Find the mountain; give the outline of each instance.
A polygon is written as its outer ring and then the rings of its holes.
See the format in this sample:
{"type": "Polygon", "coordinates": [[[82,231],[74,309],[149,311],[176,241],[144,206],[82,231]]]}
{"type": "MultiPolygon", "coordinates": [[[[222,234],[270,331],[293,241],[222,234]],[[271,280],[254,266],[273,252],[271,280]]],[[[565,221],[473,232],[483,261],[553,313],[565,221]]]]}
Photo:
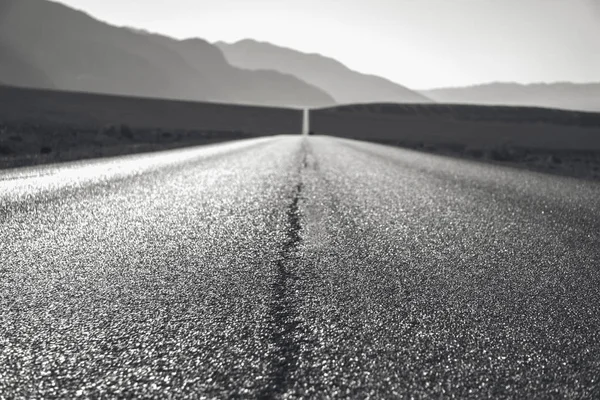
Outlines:
{"type": "Polygon", "coordinates": [[[45,0],[0,0],[0,51],[1,57],[0,80],[10,85],[40,87],[53,87],[62,90],[176,99],[272,105],[292,105],[312,106],[331,105],[334,101],[327,93],[292,76],[273,71],[249,71],[230,65],[217,47],[199,39],[183,41],[128,28],[112,26],[61,4],[45,0]],[[26,74],[15,74],[21,64],[26,74]]]}
{"type": "Polygon", "coordinates": [[[290,74],[285,74],[271,70],[247,70],[230,66],[220,49],[204,40],[200,39],[190,39],[182,41],[174,41],[170,40],[167,44],[182,57],[190,65],[203,71],[203,75],[211,81],[219,82],[219,88],[228,93],[236,93],[236,102],[241,103],[266,104],[294,106],[314,106],[335,104],[334,99],[321,89],[307,83],[290,74]]]}
{"type": "Polygon", "coordinates": [[[316,54],[309,54],[263,42],[246,39],[232,44],[221,42],[214,43],[223,51],[228,61],[233,65],[243,68],[252,69],[273,69],[281,72],[294,75],[304,81],[321,88],[331,95],[338,103],[375,102],[428,103],[432,101],[427,97],[398,84],[380,77],[362,74],[352,70],[335,60],[316,54]]]}
{"type": "Polygon", "coordinates": [[[545,107],[575,110],[600,112],[600,83],[576,84],[578,83],[543,83],[526,85],[515,83],[493,83],[473,86],[452,88],[445,88],[422,91],[420,92],[438,102],[454,103],[500,105],[515,105],[545,107]]]}
{"type": "Polygon", "coordinates": [[[18,86],[33,87],[49,89],[54,88],[53,81],[41,71],[35,68],[26,58],[10,47],[0,42],[0,76],[2,79],[0,82],[10,82],[18,86]]]}

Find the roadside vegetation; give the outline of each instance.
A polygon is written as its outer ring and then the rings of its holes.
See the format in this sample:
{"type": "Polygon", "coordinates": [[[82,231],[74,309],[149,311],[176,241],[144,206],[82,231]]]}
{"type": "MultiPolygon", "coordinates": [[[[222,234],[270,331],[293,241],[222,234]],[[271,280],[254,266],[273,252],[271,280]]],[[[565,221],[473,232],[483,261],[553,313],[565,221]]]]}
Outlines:
{"type": "Polygon", "coordinates": [[[600,113],[583,112],[527,107],[487,106],[443,104],[420,105],[398,104],[355,104],[311,111],[311,128],[315,133],[368,141],[476,160],[528,168],[534,170],[591,179],[600,179],[600,113]]]}

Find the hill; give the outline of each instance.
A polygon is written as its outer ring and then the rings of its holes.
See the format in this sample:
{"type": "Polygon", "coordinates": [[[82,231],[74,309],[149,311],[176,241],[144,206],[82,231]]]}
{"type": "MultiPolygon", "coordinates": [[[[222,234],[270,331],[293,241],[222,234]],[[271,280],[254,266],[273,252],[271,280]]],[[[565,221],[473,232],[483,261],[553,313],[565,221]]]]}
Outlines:
{"type": "Polygon", "coordinates": [[[586,111],[600,111],[600,83],[579,84],[563,82],[564,83],[545,83],[524,85],[516,83],[495,83],[465,87],[445,88],[422,91],[420,92],[436,101],[448,103],[482,104],[495,105],[512,105],[546,107],[586,111]]]}
{"type": "Polygon", "coordinates": [[[44,71],[43,79],[32,73],[20,75],[10,72],[18,68],[0,69],[0,80],[11,85],[39,87],[54,87],[61,90],[175,99],[280,105],[316,106],[333,104],[333,100],[327,93],[292,76],[273,71],[249,71],[231,66],[217,47],[200,40],[182,41],[133,29],[113,26],[95,19],[83,12],[47,0],[0,0],[0,52],[7,65],[23,65],[30,71],[44,71]]]}
{"type": "Polygon", "coordinates": [[[448,104],[415,105],[399,104],[354,104],[311,111],[311,129],[314,133],[376,142],[483,161],[489,161],[546,172],[562,174],[581,178],[600,179],[600,113],[595,113],[528,107],[492,106],[448,104]]]}
{"type": "Polygon", "coordinates": [[[142,152],[197,145],[235,139],[301,132],[302,110],[285,108],[252,106],[156,99],[0,86],[0,168],[142,152]]]}
{"type": "Polygon", "coordinates": [[[233,65],[243,68],[252,69],[273,69],[287,74],[291,74],[326,91],[339,103],[377,102],[428,103],[432,101],[425,96],[384,78],[360,73],[352,70],[336,60],[316,54],[309,54],[263,42],[246,39],[232,44],[221,42],[214,43],[223,51],[228,61],[233,65]]]}
{"type": "Polygon", "coordinates": [[[0,77],[2,77],[2,82],[9,82],[13,84],[26,87],[53,88],[54,86],[49,77],[41,71],[37,69],[24,57],[13,49],[0,42],[0,77]]]}

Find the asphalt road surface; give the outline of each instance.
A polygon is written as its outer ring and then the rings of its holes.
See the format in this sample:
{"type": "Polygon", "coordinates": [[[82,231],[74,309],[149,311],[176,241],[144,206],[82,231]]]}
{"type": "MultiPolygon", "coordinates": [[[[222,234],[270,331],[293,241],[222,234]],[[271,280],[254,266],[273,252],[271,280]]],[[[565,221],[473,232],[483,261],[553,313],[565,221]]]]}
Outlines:
{"type": "Polygon", "coordinates": [[[418,153],[380,145],[323,137],[280,136],[161,153],[0,172],[0,398],[152,397],[159,398],[407,398],[600,398],[600,184],[418,153]]]}

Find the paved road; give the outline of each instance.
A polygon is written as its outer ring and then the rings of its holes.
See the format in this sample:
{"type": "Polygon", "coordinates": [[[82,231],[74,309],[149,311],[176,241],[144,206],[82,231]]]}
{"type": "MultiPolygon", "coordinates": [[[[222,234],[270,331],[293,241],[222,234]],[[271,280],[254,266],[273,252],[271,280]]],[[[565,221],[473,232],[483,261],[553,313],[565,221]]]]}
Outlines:
{"type": "Polygon", "coordinates": [[[322,137],[274,137],[186,150],[0,173],[0,398],[149,397],[280,398],[285,397],[376,398],[435,397],[600,398],[600,185],[352,141],[322,137]]]}

